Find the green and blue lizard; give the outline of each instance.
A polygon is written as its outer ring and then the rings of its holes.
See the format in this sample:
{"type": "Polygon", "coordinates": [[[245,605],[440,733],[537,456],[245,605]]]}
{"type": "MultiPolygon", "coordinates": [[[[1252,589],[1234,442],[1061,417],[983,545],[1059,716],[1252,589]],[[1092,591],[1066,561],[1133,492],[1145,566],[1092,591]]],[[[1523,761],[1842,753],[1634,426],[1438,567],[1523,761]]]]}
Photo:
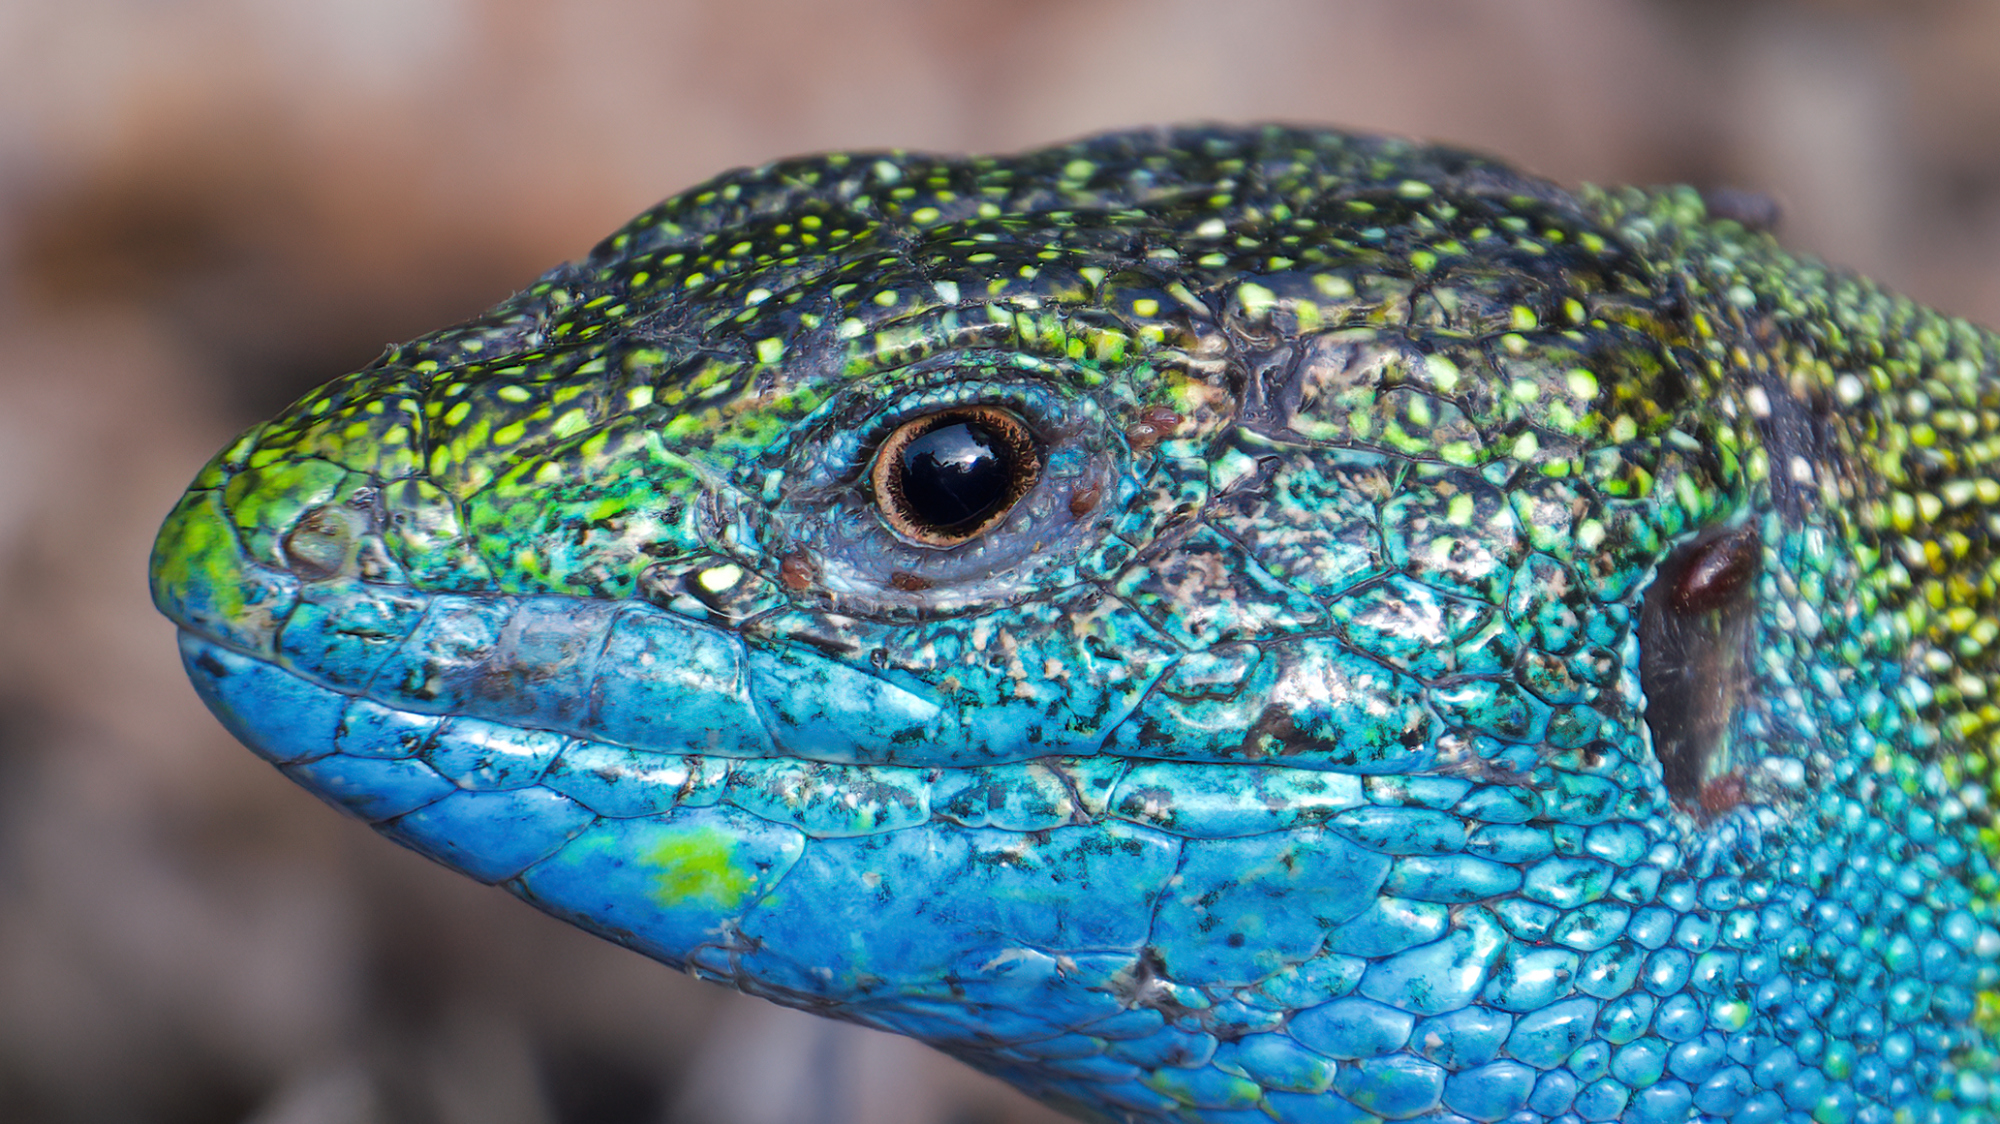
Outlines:
{"type": "Polygon", "coordinates": [[[152,583],[201,696],[233,733],[301,784],[410,847],[646,955],[777,1002],[917,1037],[1089,1120],[1253,1124],[1398,1120],[1885,1124],[1993,1120],[2000,1105],[2000,836],[1992,806],[2000,710],[2000,342],[1991,334],[1779,249],[1768,234],[1686,189],[1566,191],[1462,152],[1331,132],[1220,128],[1120,133],[1009,158],[825,155],[729,174],[667,201],[480,318],[395,347],[250,431],[202,470],[159,534],[152,583]]]}

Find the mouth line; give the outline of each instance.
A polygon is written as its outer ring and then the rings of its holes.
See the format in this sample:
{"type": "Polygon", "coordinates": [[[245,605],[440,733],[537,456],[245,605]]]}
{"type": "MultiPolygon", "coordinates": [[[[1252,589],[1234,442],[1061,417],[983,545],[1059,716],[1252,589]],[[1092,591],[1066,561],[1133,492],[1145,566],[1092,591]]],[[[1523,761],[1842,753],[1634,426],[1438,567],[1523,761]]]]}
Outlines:
{"type": "Polygon", "coordinates": [[[461,714],[424,713],[328,685],[270,660],[182,630],[183,660],[203,700],[238,738],[320,797],[387,831],[454,801],[453,822],[490,824],[442,858],[490,882],[510,877],[597,820],[669,817],[685,809],[726,806],[816,839],[880,834],[932,821],[1026,833],[1119,822],[1190,838],[1230,838],[1323,827],[1365,846],[1397,848],[1389,821],[1409,818],[1416,837],[1463,813],[1466,826],[1491,818],[1517,821],[1532,808],[1489,818],[1490,787],[1448,777],[1372,776],[1259,762],[1215,763],[1104,754],[1044,756],[1000,763],[903,765],[816,760],[773,751],[757,756],[640,749],[589,737],[461,714]]]}
{"type": "Polygon", "coordinates": [[[1172,660],[1128,678],[1100,700],[1089,685],[1038,699],[1008,699],[1008,721],[997,722],[947,674],[941,687],[916,674],[887,673],[843,659],[810,642],[763,645],[739,632],[635,599],[606,600],[560,594],[435,592],[348,579],[297,584],[275,609],[217,619],[195,612],[168,612],[185,633],[213,646],[257,658],[322,689],[418,715],[459,716],[650,752],[736,758],[788,757],[831,764],[964,767],[1049,757],[1094,755],[1172,660]]]}

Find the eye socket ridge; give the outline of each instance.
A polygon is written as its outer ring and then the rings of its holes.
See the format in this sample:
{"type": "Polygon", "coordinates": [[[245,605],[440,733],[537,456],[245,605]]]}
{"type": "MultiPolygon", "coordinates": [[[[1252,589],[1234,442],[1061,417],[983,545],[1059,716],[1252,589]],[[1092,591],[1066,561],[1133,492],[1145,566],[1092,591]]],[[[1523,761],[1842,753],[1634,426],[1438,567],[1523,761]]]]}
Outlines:
{"type": "Polygon", "coordinates": [[[1041,440],[1014,411],[989,403],[949,406],[902,423],[879,445],[869,474],[875,505],[883,520],[901,536],[928,547],[952,547],[968,542],[998,524],[1039,479],[1046,464],[1041,440]]]}

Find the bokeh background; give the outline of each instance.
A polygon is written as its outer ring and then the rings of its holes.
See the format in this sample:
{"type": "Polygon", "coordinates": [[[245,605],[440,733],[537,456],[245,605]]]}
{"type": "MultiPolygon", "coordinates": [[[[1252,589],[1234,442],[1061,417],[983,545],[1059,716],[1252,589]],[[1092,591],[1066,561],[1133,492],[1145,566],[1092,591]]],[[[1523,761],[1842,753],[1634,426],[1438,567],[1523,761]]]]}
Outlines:
{"type": "Polygon", "coordinates": [[[200,463],[236,431],[397,340],[475,313],[664,195],[730,166],[835,146],[1009,150],[1121,125],[1192,119],[1323,122],[1441,139],[1501,154],[1558,181],[1686,181],[1763,190],[1783,201],[1786,239],[1967,317],[2000,324],[2000,3],[1995,0],[1026,0],[980,3],[911,0],[0,0],[0,1121],[306,1124],[1048,1124],[1047,1111],[908,1042],[827,1024],[714,989],[573,931],[388,844],[312,800],[231,742],[194,700],[142,583],[151,530],[200,463]]]}

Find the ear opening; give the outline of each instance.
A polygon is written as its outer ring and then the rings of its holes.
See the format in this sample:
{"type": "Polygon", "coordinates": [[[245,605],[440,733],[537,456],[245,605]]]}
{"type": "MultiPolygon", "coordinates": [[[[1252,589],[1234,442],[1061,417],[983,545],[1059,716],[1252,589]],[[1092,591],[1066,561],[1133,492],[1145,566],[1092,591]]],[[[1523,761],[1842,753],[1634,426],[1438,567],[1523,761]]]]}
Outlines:
{"type": "Polygon", "coordinates": [[[1641,686],[1646,698],[1645,717],[1669,796],[1686,809],[1712,815],[1727,810],[1741,799],[1741,785],[1729,782],[1738,772],[1729,755],[1729,733],[1751,672],[1749,641],[1763,546],[1754,528],[1712,528],[1677,547],[1661,562],[1643,603],[1639,632],[1641,686]]]}

